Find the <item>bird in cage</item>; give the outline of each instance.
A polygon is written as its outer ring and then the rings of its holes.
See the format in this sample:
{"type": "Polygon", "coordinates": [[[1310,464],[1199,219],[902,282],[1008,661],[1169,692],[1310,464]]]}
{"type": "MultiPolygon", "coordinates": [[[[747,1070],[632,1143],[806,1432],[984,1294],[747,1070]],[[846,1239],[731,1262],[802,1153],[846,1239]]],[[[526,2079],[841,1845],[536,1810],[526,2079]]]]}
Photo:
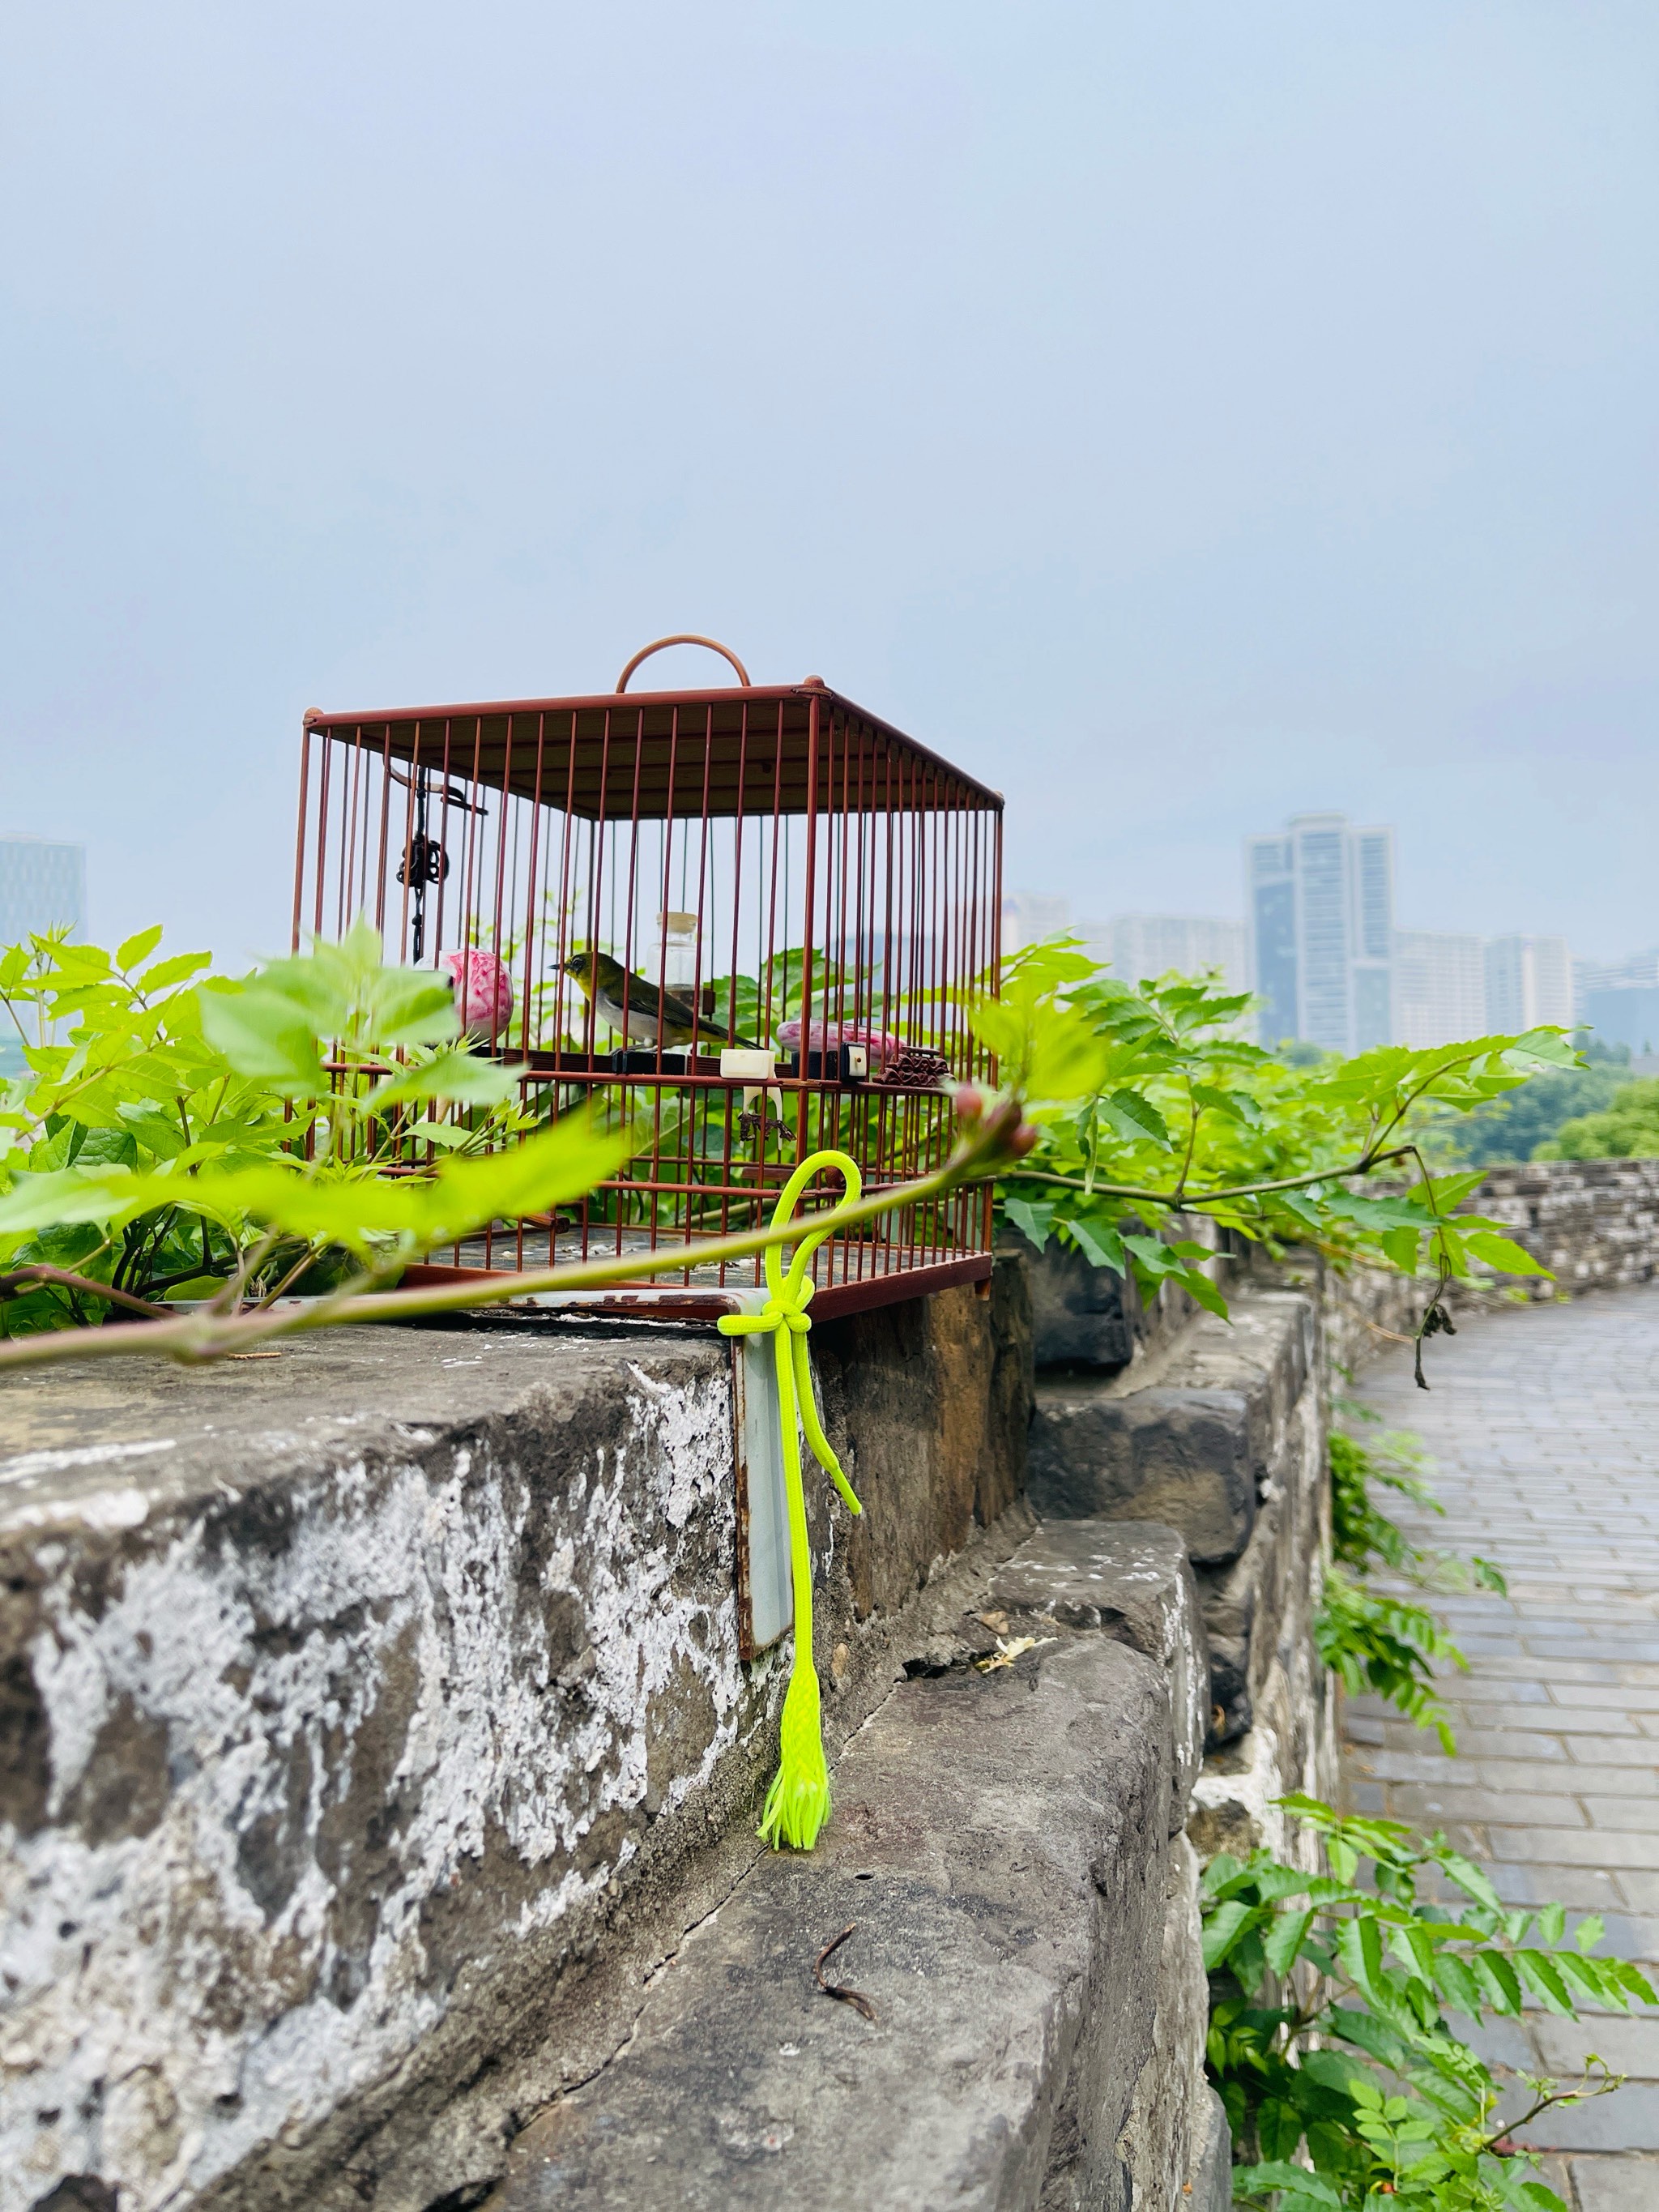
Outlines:
{"type": "MultiPolygon", "coordinates": [[[[562,963],[605,1023],[631,1042],[671,1048],[687,1045],[696,1033],[713,1042],[723,1036],[708,1017],[698,1017],[690,1001],[672,991],[660,991],[645,977],[629,972],[614,957],[599,951],[574,952],[562,963]]],[[[728,1041],[743,1048],[755,1049],[749,1039],[736,1036],[728,1041]]]]}
{"type": "Polygon", "coordinates": [[[481,949],[447,951],[440,956],[439,965],[450,979],[457,1014],[468,1041],[487,1049],[509,1024],[514,1004],[512,980],[505,963],[495,954],[481,949]]]}

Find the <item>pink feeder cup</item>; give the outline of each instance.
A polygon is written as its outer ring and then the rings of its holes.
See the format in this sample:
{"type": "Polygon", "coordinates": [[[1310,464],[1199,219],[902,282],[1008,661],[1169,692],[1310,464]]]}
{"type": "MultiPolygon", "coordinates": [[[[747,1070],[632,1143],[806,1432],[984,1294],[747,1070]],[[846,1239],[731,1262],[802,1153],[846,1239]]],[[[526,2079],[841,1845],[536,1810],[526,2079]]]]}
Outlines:
{"type": "Polygon", "coordinates": [[[514,1004],[511,976],[504,962],[496,954],[481,950],[448,951],[440,955],[439,968],[450,976],[459,1019],[468,1041],[476,1045],[489,1047],[509,1024],[514,1004]]]}
{"type": "MultiPolygon", "coordinates": [[[[843,1044],[863,1045],[867,1049],[872,1076],[878,1076],[888,1061],[897,1057],[903,1048],[901,1042],[890,1034],[860,1024],[827,1022],[814,1018],[808,1025],[808,1052],[816,1053],[843,1044]]],[[[779,1025],[775,1034],[781,1050],[798,1053],[801,1045],[802,1024],[799,1018],[793,1018],[779,1025]]]]}

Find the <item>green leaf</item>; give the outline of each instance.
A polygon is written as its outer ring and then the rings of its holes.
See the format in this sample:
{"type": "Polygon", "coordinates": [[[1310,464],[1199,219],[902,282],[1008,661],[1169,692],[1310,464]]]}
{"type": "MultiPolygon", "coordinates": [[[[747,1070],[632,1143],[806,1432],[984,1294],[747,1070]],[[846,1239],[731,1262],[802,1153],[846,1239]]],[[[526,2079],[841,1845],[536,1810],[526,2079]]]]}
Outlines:
{"type": "Polygon", "coordinates": [[[1195,1267],[1182,1270],[1177,1279],[1182,1287],[1203,1308],[1224,1320],[1229,1319],[1229,1309],[1223,1293],[1209,1279],[1195,1267]]]}
{"type": "Polygon", "coordinates": [[[1040,1202],[1012,1195],[1005,1200],[1005,1211],[1039,1253],[1045,1249],[1049,1237],[1055,1207],[1053,1202],[1040,1202]]]}
{"type": "Polygon", "coordinates": [[[117,948],[114,964],[124,971],[131,970],[146,960],[160,943],[163,933],[163,926],[158,923],[130,937],[117,948]]]}
{"type": "Polygon", "coordinates": [[[1131,1142],[1150,1141],[1165,1150],[1172,1148],[1170,1131],[1163,1115],[1149,1098],[1126,1088],[1119,1088],[1101,1101],[1101,1110],[1116,1133],[1131,1142]]]}
{"type": "Polygon", "coordinates": [[[1064,1006],[1048,1017],[1038,1029],[1030,1058],[1027,1081],[1028,1095],[1034,1099],[1064,1100],[1094,1091],[1103,1078],[1109,1058],[1109,1048],[1085,1017],[1073,1008],[1064,1006]]]}
{"type": "Polygon", "coordinates": [[[442,1159],[429,1177],[321,1179],[265,1164],[242,1170],[204,1171],[191,1188],[195,1202],[236,1212],[312,1242],[336,1241],[364,1253],[376,1237],[396,1237],[406,1251],[423,1251],[460,1239],[496,1218],[509,1220],[551,1209],[585,1194],[620,1167],[631,1150],[631,1133],[598,1133],[584,1115],[572,1115],[538,1135],[484,1157],[442,1159]]]}
{"type": "Polygon", "coordinates": [[[1316,1232],[1322,1231],[1326,1227],[1326,1216],[1319,1205],[1305,1193],[1291,1191],[1273,1194],[1270,1200],[1273,1206],[1288,1213],[1303,1226],[1316,1232]]]}
{"type": "Polygon", "coordinates": [[[88,1223],[106,1224],[121,1217],[129,1207],[134,1212],[145,1209],[133,1204],[134,1179],[119,1169],[109,1168],[89,1173],[70,1168],[21,1176],[8,1192],[0,1194],[0,1235],[12,1235],[54,1226],[88,1223]]]}
{"type": "Polygon", "coordinates": [[[1305,2169],[1278,2160],[1235,2169],[1231,2178],[1235,2195],[1241,2191],[1250,2196],[1273,2190],[1287,2193],[1281,2201],[1280,2212],[1288,2212],[1297,2203],[1331,2209],[1331,2212],[1343,2212],[1343,2202],[1328,2182],[1305,2169]]]}
{"type": "Polygon", "coordinates": [[[1131,1234],[1123,1236],[1122,1242],[1126,1249],[1149,1277],[1158,1280],[1167,1274],[1182,1273],[1181,1263],[1167,1246],[1157,1238],[1131,1234]]]}
{"type": "Polygon", "coordinates": [[[1385,1984],[1381,1932],[1376,1921],[1370,1914],[1361,1914],[1343,1921],[1337,1932],[1336,1953],[1357,1988],[1373,2005],[1386,2010],[1392,2009],[1392,1993],[1385,1984]]]}
{"type": "Polygon", "coordinates": [[[150,994],[170,988],[199,974],[212,964],[212,954],[206,952],[193,952],[173,956],[151,966],[140,979],[144,991],[150,994]]]}
{"type": "Polygon", "coordinates": [[[1503,2014],[1517,2014],[1522,2008],[1522,1990],[1515,1967],[1504,1954],[1486,1948],[1472,1954],[1469,1963],[1489,1997],[1492,2008],[1503,2014]]]}
{"type": "Polygon", "coordinates": [[[1389,1230],[1380,1239],[1382,1250],[1390,1265],[1399,1272],[1408,1275],[1415,1273],[1421,1233],[1418,1228],[1389,1230]]]}
{"type": "Polygon", "coordinates": [[[1522,1978],[1551,2010],[1572,2017],[1575,2008],[1559,1970],[1547,1953],[1530,1948],[1517,1949],[1512,1956],[1522,1978]]]}
{"type": "Polygon", "coordinates": [[[1194,1084],[1191,1092],[1195,1103],[1253,1130],[1265,1127],[1267,1117],[1260,1103],[1247,1091],[1235,1089],[1222,1090],[1209,1085],[1194,1084]]]}
{"type": "Polygon", "coordinates": [[[1553,2190],[1534,2179],[1520,2178],[1513,2185],[1515,2201],[1528,2209],[1528,2212],[1570,2212],[1570,2209],[1553,2190]]]}
{"type": "Polygon", "coordinates": [[[378,972],[372,992],[367,996],[363,1024],[363,1041],[373,1048],[392,1048],[447,1042],[459,1036],[459,1025],[449,980],[422,969],[386,968],[378,972]]]}
{"type": "Polygon", "coordinates": [[[1066,1217],[1064,1225],[1093,1266],[1109,1269],[1121,1276],[1128,1273],[1128,1262],[1120,1232],[1107,1223],[1082,1217],[1066,1217]]]}
{"type": "Polygon", "coordinates": [[[1482,1986],[1465,1960],[1456,1953],[1441,1949],[1436,1954],[1434,1979],[1447,2002],[1474,2020],[1480,2021],[1484,2008],[1482,1986]]]}
{"type": "Polygon", "coordinates": [[[1204,1869],[1200,1887],[1206,1897],[1217,1896],[1225,1887],[1249,1872],[1243,1864],[1231,1854],[1224,1850],[1217,1854],[1204,1869]]]}
{"type": "Polygon", "coordinates": [[[1650,1979],[1639,1968],[1624,1960],[1611,1960],[1602,1962],[1610,1974],[1615,1977],[1620,1987],[1628,1994],[1645,2004],[1659,2003],[1659,1999],[1650,1979]]]}
{"type": "Polygon", "coordinates": [[[458,1048],[441,1051],[431,1059],[410,1066],[400,1075],[375,1086],[364,1102],[367,1111],[379,1116],[394,1106],[428,1101],[445,1101],[483,1107],[507,1102],[517,1095],[522,1070],[518,1066],[506,1066],[458,1048]]]}
{"type": "Polygon", "coordinates": [[[969,1009],[969,1023],[978,1039],[1009,1069],[1018,1068],[1022,1057],[1025,1038],[1025,1027],[1016,1010],[989,999],[976,1000],[969,1009]]]}
{"type": "Polygon", "coordinates": [[[1574,1931],[1573,1940],[1580,1953],[1588,1953],[1603,1940],[1605,1934],[1605,1921],[1601,1916],[1593,1913],[1584,1917],[1577,1924],[1574,1931]]]}
{"type": "Polygon", "coordinates": [[[240,992],[203,992],[198,996],[204,1033],[240,1075],[270,1084],[279,1096],[294,1098],[320,1098],[329,1087],[318,1046],[318,1036],[305,1012],[287,997],[251,985],[240,992]]]}
{"type": "Polygon", "coordinates": [[[1302,1946],[1316,1917],[1313,1907],[1277,1916],[1264,1940],[1263,1950],[1270,1970],[1282,1979],[1300,1954],[1302,1946]]]}
{"type": "Polygon", "coordinates": [[[1545,1066],[1565,1068],[1577,1067],[1584,1064],[1582,1056],[1572,1045],[1569,1033],[1561,1027],[1546,1026],[1526,1033],[1514,1039],[1508,1048],[1512,1056],[1534,1060],[1545,1066]]]}
{"type": "Polygon", "coordinates": [[[138,1164],[137,1139],[132,1131],[126,1127],[102,1126],[85,1128],[74,1152],[74,1166],[82,1172],[101,1166],[115,1166],[135,1170],[138,1164]]]}
{"type": "Polygon", "coordinates": [[[1389,1944],[1395,1955],[1408,1972],[1417,1974],[1426,1983],[1432,1983],[1435,1977],[1434,1948],[1425,1929],[1416,1922],[1409,1920],[1395,1924],[1389,1930],[1389,1944]]]}
{"type": "Polygon", "coordinates": [[[1461,1854],[1442,1844],[1434,1850],[1435,1861],[1466,1893],[1490,1911],[1502,1912],[1502,1902],[1490,1880],[1484,1871],[1461,1854]]]}
{"type": "Polygon", "coordinates": [[[1233,1898],[1218,1905],[1206,1918],[1202,1934],[1203,1963],[1207,1972],[1222,1964],[1248,1925],[1253,1923],[1258,1909],[1242,1899],[1233,1898]]]}
{"type": "Polygon", "coordinates": [[[1470,1255],[1485,1264],[1509,1274],[1538,1277],[1550,1272],[1512,1239],[1492,1231],[1480,1230],[1468,1232],[1462,1240],[1470,1255]]]}
{"type": "MultiPolygon", "coordinates": [[[[1557,1954],[1555,1963],[1564,1982],[1592,2002],[1607,2002],[1602,1961],[1585,1958],[1570,1950],[1563,1950],[1557,1954]]],[[[1622,1991],[1616,1991],[1612,2000],[1624,2008],[1626,2002],[1622,1991]]]]}

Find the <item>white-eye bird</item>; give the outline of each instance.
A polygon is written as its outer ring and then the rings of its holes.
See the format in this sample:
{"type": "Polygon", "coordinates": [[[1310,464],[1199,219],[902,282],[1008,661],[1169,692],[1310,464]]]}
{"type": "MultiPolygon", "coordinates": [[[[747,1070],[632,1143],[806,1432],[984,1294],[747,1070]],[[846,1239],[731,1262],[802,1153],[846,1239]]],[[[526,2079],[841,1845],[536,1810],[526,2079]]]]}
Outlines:
{"type": "Polygon", "coordinates": [[[709,1018],[698,1017],[689,1001],[671,992],[661,992],[646,978],[627,970],[613,956],[594,951],[573,953],[562,965],[573,976],[601,1018],[630,1042],[674,1048],[690,1043],[695,1033],[714,1045],[726,1042],[752,1050],[750,1041],[740,1036],[727,1039],[709,1018]]]}

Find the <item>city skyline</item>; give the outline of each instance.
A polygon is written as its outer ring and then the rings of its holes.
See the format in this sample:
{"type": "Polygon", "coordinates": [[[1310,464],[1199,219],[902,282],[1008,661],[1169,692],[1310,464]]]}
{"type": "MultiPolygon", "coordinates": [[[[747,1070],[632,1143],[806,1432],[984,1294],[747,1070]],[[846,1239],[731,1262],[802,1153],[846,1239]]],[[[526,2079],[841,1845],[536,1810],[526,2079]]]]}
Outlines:
{"type": "Polygon", "coordinates": [[[1659,948],[1601,963],[1577,957],[1563,935],[1504,930],[1490,933],[1401,927],[1395,912],[1395,832],[1392,825],[1353,823],[1338,811],[1296,814],[1279,829],[1243,839],[1245,916],[1120,913],[1101,921],[1073,915],[1063,894],[1011,891],[1004,900],[1005,951],[1066,929],[1125,981],[1218,968],[1231,988],[1250,989],[1262,1002],[1256,1019],[1263,1042],[1303,1038],[1329,1049],[1352,1052],[1386,1041],[1426,1048],[1481,1034],[1511,1034],[1544,1024],[1589,1028],[1601,1043],[1642,1055],[1659,1039],[1659,948]]]}

